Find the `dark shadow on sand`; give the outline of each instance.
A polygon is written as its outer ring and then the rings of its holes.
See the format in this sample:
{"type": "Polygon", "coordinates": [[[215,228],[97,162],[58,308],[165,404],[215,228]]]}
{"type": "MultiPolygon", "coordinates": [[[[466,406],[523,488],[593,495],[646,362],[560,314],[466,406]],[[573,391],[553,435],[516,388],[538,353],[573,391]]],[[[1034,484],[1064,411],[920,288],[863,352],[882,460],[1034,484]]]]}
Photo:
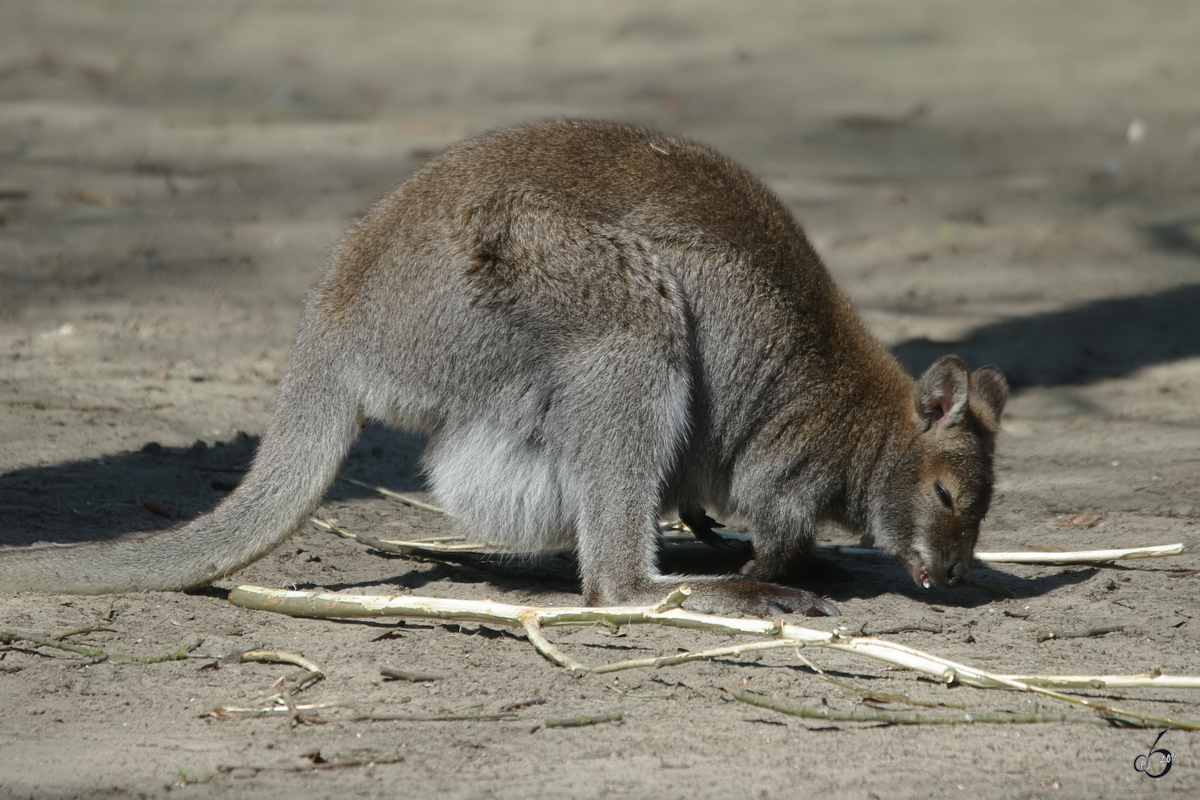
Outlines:
{"type": "Polygon", "coordinates": [[[1126,376],[1141,368],[1200,355],[1200,285],[1187,285],[1157,293],[1097,301],[1055,312],[1006,320],[977,328],[959,342],[933,342],[925,338],[903,341],[892,350],[910,373],[919,374],[940,356],[951,352],[963,357],[972,368],[993,363],[1005,372],[1013,388],[1086,383],[1101,379],[1126,376]]]}
{"type": "MultiPolygon", "coordinates": [[[[137,531],[161,530],[182,524],[216,506],[236,485],[251,462],[258,438],[241,435],[230,441],[207,446],[201,442],[189,448],[149,446],[142,450],[89,460],[16,470],[0,475],[0,546],[23,546],[38,542],[61,543],[108,540],[137,531]],[[147,504],[170,513],[168,518],[150,511],[147,504]]],[[[397,491],[421,491],[423,487],[418,465],[424,439],[368,424],[338,474],[397,491]]],[[[327,502],[377,496],[371,490],[338,480],[326,495],[327,502]]]]}

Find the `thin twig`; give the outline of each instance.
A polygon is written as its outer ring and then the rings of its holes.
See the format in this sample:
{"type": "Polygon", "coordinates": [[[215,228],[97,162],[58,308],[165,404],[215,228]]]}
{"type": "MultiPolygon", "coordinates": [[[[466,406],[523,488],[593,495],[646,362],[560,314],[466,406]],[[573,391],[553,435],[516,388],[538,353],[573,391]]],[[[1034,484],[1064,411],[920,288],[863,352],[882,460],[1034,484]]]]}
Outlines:
{"type": "Polygon", "coordinates": [[[360,758],[338,758],[337,760],[316,762],[304,765],[286,766],[242,766],[222,765],[217,768],[220,773],[230,773],[240,770],[249,770],[254,772],[273,771],[299,773],[313,771],[337,769],[351,767],[358,767],[402,763],[406,760],[404,756],[385,758],[364,757],[360,758]]]}
{"type": "Polygon", "coordinates": [[[1126,626],[1120,625],[1118,626],[1101,627],[1069,632],[1061,632],[1049,631],[1038,635],[1037,641],[1042,642],[1059,639],[1084,638],[1089,638],[1102,636],[1116,632],[1124,632],[1126,626]]]}
{"type": "Polygon", "coordinates": [[[1048,631],[1038,634],[1038,642],[1049,642],[1050,639],[1086,639],[1099,636],[1108,636],[1109,633],[1124,633],[1124,625],[1114,625],[1107,627],[1091,627],[1083,631],[1048,631]]]}
{"type": "MultiPolygon", "coordinates": [[[[975,552],[973,557],[979,561],[993,563],[1059,564],[1103,562],[1118,560],[1166,557],[1182,554],[1185,548],[1182,542],[1168,545],[1139,547],[1135,548],[1049,553],[1029,551],[1007,552],[975,552]]],[[[347,477],[339,476],[340,480],[378,493],[412,507],[453,516],[450,512],[421,500],[412,494],[395,492],[384,487],[376,486],[347,477]]],[[[856,556],[887,556],[886,552],[879,549],[836,545],[814,545],[814,551],[856,556]]],[[[661,525],[662,530],[678,530],[687,526],[677,520],[661,525]]],[[[746,538],[738,534],[718,534],[731,538],[746,538]]]]}
{"type": "Polygon", "coordinates": [[[49,647],[85,656],[91,659],[122,661],[148,664],[187,659],[204,641],[200,640],[192,644],[183,646],[177,650],[161,656],[134,656],[118,653],[108,653],[102,649],[71,644],[58,640],[60,638],[14,628],[2,628],[0,632],[0,642],[9,643],[20,641],[30,642],[40,647],[49,647]]]}
{"type": "Polygon", "coordinates": [[[836,686],[853,692],[865,698],[879,702],[887,702],[907,704],[933,708],[942,707],[964,709],[968,707],[961,704],[949,704],[915,700],[904,695],[896,695],[869,690],[831,676],[820,667],[805,657],[797,647],[795,653],[796,657],[824,680],[836,686]]]}
{"type": "Polygon", "coordinates": [[[287,709],[289,720],[289,727],[293,728],[305,720],[303,713],[299,710],[287,686],[283,677],[280,677],[275,683],[275,687],[278,691],[277,700],[287,709]]]}
{"type": "Polygon", "coordinates": [[[386,540],[362,533],[356,533],[320,517],[310,516],[309,521],[316,526],[384,553],[473,566],[497,563],[509,563],[526,559],[537,559],[574,553],[571,548],[562,548],[543,550],[531,553],[516,553],[500,549],[499,545],[489,542],[469,542],[463,536],[425,538],[413,540],[386,540]]]}
{"type": "Polygon", "coordinates": [[[890,635],[911,632],[921,632],[939,634],[943,633],[943,626],[939,624],[932,624],[916,622],[903,624],[868,630],[869,623],[864,622],[857,633],[862,636],[871,636],[890,635]]]}
{"type": "Polygon", "coordinates": [[[612,712],[601,715],[587,715],[570,718],[549,718],[544,721],[545,728],[577,727],[614,722],[622,722],[624,718],[622,712],[612,712]]]}
{"type": "Polygon", "coordinates": [[[357,540],[358,538],[357,534],[342,528],[329,521],[319,517],[314,516],[310,516],[309,521],[317,526],[334,533],[346,539],[357,540]]]}
{"type": "Polygon", "coordinates": [[[53,638],[59,641],[78,635],[97,632],[117,632],[117,629],[98,624],[96,625],[75,629],[59,634],[53,638]]]}
{"type": "Polygon", "coordinates": [[[12,407],[24,406],[40,410],[67,410],[87,412],[96,411],[123,412],[124,408],[118,406],[97,404],[73,404],[53,403],[36,400],[6,400],[1,404],[12,407]]]}
{"type": "Polygon", "coordinates": [[[1195,683],[1195,679],[1178,676],[1166,676],[1157,668],[1148,673],[1136,675],[1074,676],[1000,675],[995,677],[1005,680],[1012,680],[1032,686],[1040,686],[1060,688],[1091,689],[1097,690],[1159,687],[1166,688],[1200,688],[1200,683],[1195,683]]]}
{"type": "Polygon", "coordinates": [[[307,712],[330,708],[344,707],[341,703],[331,702],[323,703],[295,704],[291,707],[278,704],[262,708],[254,708],[227,706],[214,709],[202,715],[220,719],[257,718],[271,716],[289,715],[295,712],[307,712]]]}
{"type": "Polygon", "coordinates": [[[376,486],[347,477],[339,476],[340,480],[360,487],[368,489],[412,507],[433,512],[445,514],[452,516],[449,512],[426,502],[409,493],[400,493],[382,487],[376,486]]]}
{"type": "Polygon", "coordinates": [[[23,641],[32,643],[38,646],[45,646],[94,658],[106,655],[102,649],[64,643],[55,637],[14,628],[2,628],[0,632],[0,642],[11,643],[23,641]]]}
{"type": "Polygon", "coordinates": [[[738,658],[745,654],[784,647],[803,646],[789,640],[781,639],[762,642],[747,643],[702,651],[690,651],[668,656],[662,656],[634,659],[597,666],[590,669],[592,673],[600,674],[646,667],[660,668],[702,660],[711,660],[721,658],[738,658]]]}
{"type": "Polygon", "coordinates": [[[281,676],[275,683],[275,688],[279,691],[269,699],[284,705],[291,715],[291,723],[293,727],[300,722],[311,721],[299,709],[292,696],[326,677],[322,669],[314,663],[300,655],[282,651],[250,650],[238,654],[239,663],[255,662],[262,663],[284,663],[299,666],[302,670],[297,674],[281,676]]]}
{"type": "Polygon", "coordinates": [[[361,544],[384,553],[469,565],[477,565],[481,563],[502,560],[509,560],[510,556],[503,554],[478,552],[473,549],[458,549],[446,546],[434,548],[406,543],[382,540],[368,534],[358,533],[351,536],[361,544]]]}
{"type": "Polygon", "coordinates": [[[381,675],[386,678],[411,682],[428,682],[442,680],[452,676],[447,673],[426,673],[407,671],[384,666],[380,670],[381,675]]]}
{"type": "Polygon", "coordinates": [[[444,714],[430,715],[371,713],[355,715],[349,718],[350,721],[391,721],[414,722],[508,721],[520,719],[516,713],[502,711],[494,713],[466,714],[444,714]]]}
{"type": "Polygon", "coordinates": [[[318,676],[324,677],[324,671],[313,662],[299,655],[281,651],[251,650],[243,652],[239,655],[239,662],[287,663],[292,664],[318,676]]]}
{"type": "Polygon", "coordinates": [[[1045,688],[1039,685],[1027,685],[1027,690],[1063,701],[1090,708],[1107,717],[1120,717],[1138,720],[1149,725],[1188,730],[1200,730],[1200,721],[1180,720],[1175,718],[1144,714],[1086,698],[1073,696],[1045,688]]]}
{"type": "Polygon", "coordinates": [[[539,697],[532,697],[510,703],[504,706],[499,710],[502,712],[512,712],[537,705],[546,704],[546,699],[539,697]]]}
{"type": "Polygon", "coordinates": [[[799,717],[842,722],[875,722],[893,725],[952,725],[985,723],[1006,724],[1065,723],[1112,724],[1104,717],[1091,717],[1079,715],[1060,715],[1036,713],[1029,714],[977,713],[972,712],[954,716],[933,716],[910,712],[900,712],[877,710],[836,711],[826,706],[814,708],[789,701],[769,697],[737,687],[726,687],[725,691],[735,699],[752,705],[799,717]]]}
{"type": "Polygon", "coordinates": [[[537,614],[529,613],[521,615],[521,623],[531,644],[545,657],[551,661],[571,671],[587,671],[586,667],[568,656],[543,636],[537,614]]]}
{"type": "MultiPolygon", "coordinates": [[[[381,712],[354,713],[348,716],[328,718],[334,721],[369,722],[399,721],[410,722],[506,721],[520,719],[516,713],[504,710],[494,713],[458,714],[396,714],[381,712]]],[[[203,715],[225,720],[279,716],[293,713],[292,709],[284,706],[273,705],[265,708],[225,707],[217,708],[203,715]]],[[[309,712],[346,707],[343,703],[328,702],[324,703],[295,704],[294,711],[307,715],[306,719],[312,720],[316,718],[309,712]]]]}

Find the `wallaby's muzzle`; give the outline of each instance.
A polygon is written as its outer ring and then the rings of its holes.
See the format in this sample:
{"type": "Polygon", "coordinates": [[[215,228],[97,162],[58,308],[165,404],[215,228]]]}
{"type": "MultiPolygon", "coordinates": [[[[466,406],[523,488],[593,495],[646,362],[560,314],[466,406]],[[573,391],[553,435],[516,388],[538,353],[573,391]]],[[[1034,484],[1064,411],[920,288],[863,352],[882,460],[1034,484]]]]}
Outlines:
{"type": "Polygon", "coordinates": [[[955,553],[935,554],[928,562],[919,554],[914,554],[908,565],[909,571],[917,584],[926,588],[933,586],[944,589],[950,589],[964,584],[969,579],[971,554],[955,553]]]}

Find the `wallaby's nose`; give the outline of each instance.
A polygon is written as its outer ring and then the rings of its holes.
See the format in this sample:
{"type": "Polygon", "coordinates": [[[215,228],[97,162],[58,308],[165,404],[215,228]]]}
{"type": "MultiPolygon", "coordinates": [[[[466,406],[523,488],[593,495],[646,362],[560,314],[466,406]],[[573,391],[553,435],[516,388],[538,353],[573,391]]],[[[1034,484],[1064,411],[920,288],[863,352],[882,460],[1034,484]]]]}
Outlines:
{"type": "Polygon", "coordinates": [[[946,571],[948,587],[952,588],[963,584],[969,576],[970,570],[970,565],[968,561],[960,558],[955,558],[949,564],[946,571]]]}
{"type": "Polygon", "coordinates": [[[934,585],[942,589],[950,589],[964,584],[969,577],[971,554],[956,554],[949,551],[935,555],[933,562],[927,562],[918,554],[909,564],[910,572],[917,583],[927,589],[934,585]]]}

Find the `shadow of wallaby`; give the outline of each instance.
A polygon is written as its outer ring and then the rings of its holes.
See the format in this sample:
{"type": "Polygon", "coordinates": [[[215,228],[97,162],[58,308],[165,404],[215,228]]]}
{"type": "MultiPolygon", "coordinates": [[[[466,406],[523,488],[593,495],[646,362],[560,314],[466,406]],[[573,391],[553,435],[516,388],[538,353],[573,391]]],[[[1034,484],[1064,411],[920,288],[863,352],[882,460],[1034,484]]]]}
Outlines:
{"type": "Polygon", "coordinates": [[[951,590],[925,589],[915,584],[899,563],[881,558],[869,567],[866,562],[841,562],[853,576],[852,581],[833,584],[821,584],[819,580],[811,584],[816,590],[835,603],[849,599],[869,599],[889,594],[902,596],[917,602],[947,607],[970,608],[985,606],[1003,597],[1026,599],[1040,597],[1066,586],[1084,583],[1099,573],[1099,569],[1050,567],[1054,571],[1028,578],[1017,576],[992,566],[976,562],[971,572],[971,584],[951,590]]]}
{"type": "MultiPolygon", "coordinates": [[[[232,440],[207,446],[201,441],[189,448],[149,444],[139,451],[47,466],[19,469],[0,475],[0,546],[22,546],[40,542],[62,543],[109,540],[132,532],[171,528],[213,508],[235,487],[253,457],[258,438],[240,434],[232,440]]],[[[420,490],[419,457],[424,445],[423,439],[368,424],[347,458],[339,474],[398,491],[420,490]]],[[[337,480],[326,496],[328,502],[375,496],[370,490],[337,480]]]]}
{"type": "Polygon", "coordinates": [[[907,340],[892,349],[909,373],[918,374],[937,358],[952,351],[974,366],[992,363],[1003,369],[1012,388],[1085,383],[1104,378],[1120,377],[1146,367],[1200,355],[1200,285],[1186,285],[1157,293],[1096,301],[1051,313],[1010,319],[977,328],[959,342],[933,342],[924,338],[907,340]]]}

